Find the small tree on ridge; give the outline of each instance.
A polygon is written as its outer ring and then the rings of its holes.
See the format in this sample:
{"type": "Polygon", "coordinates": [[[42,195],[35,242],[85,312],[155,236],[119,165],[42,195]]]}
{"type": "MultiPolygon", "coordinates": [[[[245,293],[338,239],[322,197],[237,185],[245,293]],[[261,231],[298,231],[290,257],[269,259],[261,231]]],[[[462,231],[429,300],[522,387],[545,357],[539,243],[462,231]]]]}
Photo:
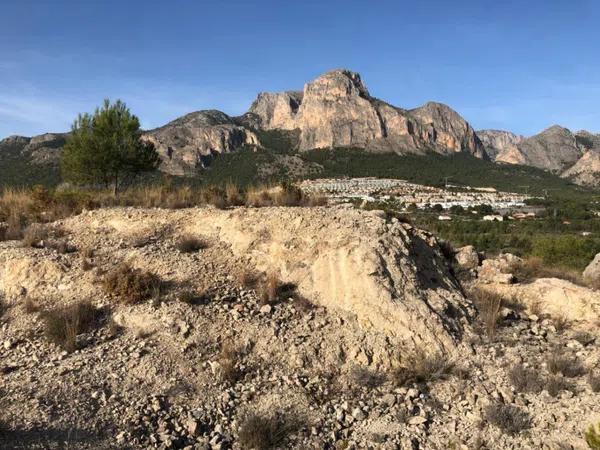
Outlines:
{"type": "Polygon", "coordinates": [[[153,144],[143,140],[138,118],[130,112],[125,103],[119,100],[112,104],[107,98],[101,108],[97,108],[92,116],[87,113],[79,115],[72,126],[72,133],[68,138],[62,154],[61,168],[64,179],[77,184],[102,185],[107,188],[112,187],[114,194],[139,174],[155,170],[159,166],[160,158],[153,144]]]}

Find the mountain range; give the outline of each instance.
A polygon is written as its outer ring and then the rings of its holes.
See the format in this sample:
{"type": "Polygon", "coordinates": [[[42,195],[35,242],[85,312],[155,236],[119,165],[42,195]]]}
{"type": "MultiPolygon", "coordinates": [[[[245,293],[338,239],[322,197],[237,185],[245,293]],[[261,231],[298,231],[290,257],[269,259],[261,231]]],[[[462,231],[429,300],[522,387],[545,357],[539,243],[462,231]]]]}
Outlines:
{"type": "MultiPolygon", "coordinates": [[[[501,130],[476,130],[455,111],[444,104],[431,102],[415,109],[403,109],[371,96],[360,74],[342,69],[327,72],[307,83],[302,91],[290,91],[275,93],[260,92],[245,115],[233,117],[216,110],[208,110],[192,112],[156,129],[145,131],[144,138],[154,143],[161,156],[161,171],[175,175],[188,175],[211,165],[214,159],[225,153],[233,153],[243,148],[255,149],[269,147],[263,137],[266,132],[281,132],[293,136],[293,150],[300,153],[317,149],[347,148],[360,149],[370,153],[388,153],[424,155],[432,153],[444,155],[463,154],[501,164],[514,164],[531,166],[545,170],[583,185],[600,186],[600,135],[584,131],[573,132],[556,124],[534,136],[525,137],[501,130]]],[[[0,141],[0,160],[9,153],[12,162],[19,158],[35,165],[55,165],[68,133],[49,133],[34,137],[12,136],[0,141]]]]}

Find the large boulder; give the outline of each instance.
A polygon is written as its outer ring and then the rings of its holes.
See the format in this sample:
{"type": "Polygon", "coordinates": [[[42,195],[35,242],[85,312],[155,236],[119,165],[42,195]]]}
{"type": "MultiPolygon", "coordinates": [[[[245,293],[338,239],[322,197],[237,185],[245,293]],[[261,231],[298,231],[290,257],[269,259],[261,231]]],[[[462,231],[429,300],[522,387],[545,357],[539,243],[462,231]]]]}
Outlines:
{"type": "Polygon", "coordinates": [[[599,252],[583,271],[583,279],[589,284],[596,287],[600,287],[600,254],[599,252]]]}
{"type": "Polygon", "coordinates": [[[454,257],[457,264],[460,268],[469,270],[477,268],[480,262],[480,258],[479,254],[476,250],[473,245],[469,245],[460,248],[457,250],[454,257]]]}

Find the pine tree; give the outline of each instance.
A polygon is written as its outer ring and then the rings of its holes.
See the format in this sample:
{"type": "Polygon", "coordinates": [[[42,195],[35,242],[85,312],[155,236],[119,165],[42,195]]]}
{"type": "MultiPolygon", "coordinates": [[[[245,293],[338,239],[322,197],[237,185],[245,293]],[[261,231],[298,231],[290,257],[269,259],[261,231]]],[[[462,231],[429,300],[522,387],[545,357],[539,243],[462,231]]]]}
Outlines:
{"type": "Polygon", "coordinates": [[[112,104],[109,100],[105,100],[103,106],[95,110],[94,114],[80,114],[73,124],[71,134],[68,138],[62,155],[61,164],[62,175],[65,180],[81,185],[101,185],[107,188],[112,187],[114,194],[141,173],[155,170],[159,166],[160,158],[153,144],[143,140],[138,118],[130,112],[125,103],[119,100],[112,104]]]}

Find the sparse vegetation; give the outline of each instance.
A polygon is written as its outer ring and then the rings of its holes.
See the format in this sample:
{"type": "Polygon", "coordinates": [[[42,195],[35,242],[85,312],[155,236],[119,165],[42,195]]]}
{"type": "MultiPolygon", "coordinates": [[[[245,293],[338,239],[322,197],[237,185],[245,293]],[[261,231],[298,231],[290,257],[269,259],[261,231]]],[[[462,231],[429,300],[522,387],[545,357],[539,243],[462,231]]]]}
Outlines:
{"type": "Polygon", "coordinates": [[[260,292],[259,293],[260,299],[263,304],[269,304],[276,303],[279,299],[280,291],[283,284],[275,273],[271,272],[260,282],[259,288],[260,292]]]}
{"type": "Polygon", "coordinates": [[[139,269],[135,269],[126,264],[122,264],[106,275],[104,282],[104,289],[120,302],[129,304],[139,302],[160,295],[161,281],[157,276],[149,272],[139,269]]]}
{"type": "Polygon", "coordinates": [[[480,328],[483,329],[488,339],[491,341],[495,340],[496,330],[499,320],[499,315],[500,309],[503,303],[503,297],[499,294],[480,288],[470,290],[469,296],[477,308],[480,328]]]}
{"type": "Polygon", "coordinates": [[[545,388],[545,381],[539,371],[535,369],[527,367],[521,364],[517,364],[508,373],[509,380],[517,392],[522,392],[539,393],[545,388]]]}
{"type": "Polygon", "coordinates": [[[546,363],[548,371],[553,374],[557,374],[559,373],[568,378],[573,378],[583,376],[586,372],[586,370],[577,357],[565,354],[563,351],[556,350],[547,358],[546,363]]]}
{"type": "Polygon", "coordinates": [[[27,314],[31,314],[39,312],[41,309],[40,304],[39,306],[39,301],[28,296],[23,302],[23,306],[24,310],[27,314]]]}
{"type": "Polygon", "coordinates": [[[572,270],[549,267],[543,263],[543,258],[532,256],[524,259],[510,268],[510,272],[514,275],[518,282],[531,282],[540,278],[556,278],[565,279],[579,285],[584,285],[583,281],[579,272],[572,270]]]}
{"type": "Polygon", "coordinates": [[[408,364],[397,368],[391,372],[390,376],[393,383],[398,386],[403,386],[410,383],[428,383],[442,378],[452,373],[455,366],[454,361],[449,360],[444,354],[438,354],[430,355],[424,354],[422,355],[415,355],[408,364]]]}
{"type": "Polygon", "coordinates": [[[588,382],[593,392],[600,392],[600,373],[596,370],[592,370],[588,375],[588,382]]]}
{"type": "Polygon", "coordinates": [[[596,425],[590,425],[588,429],[585,433],[585,439],[588,446],[591,450],[600,450],[600,423],[596,425]]]}
{"type": "Polygon", "coordinates": [[[199,250],[207,248],[208,244],[205,240],[193,235],[188,234],[183,236],[178,239],[175,246],[178,250],[183,253],[189,253],[196,252],[199,250]]]}
{"type": "Polygon", "coordinates": [[[297,428],[297,424],[288,417],[276,414],[266,415],[255,413],[250,413],[241,421],[241,425],[238,434],[238,438],[242,448],[262,450],[267,450],[272,448],[279,447],[284,443],[287,436],[297,428]]]}
{"type": "Polygon", "coordinates": [[[374,389],[382,385],[386,380],[385,375],[381,373],[366,367],[358,365],[354,365],[351,370],[349,374],[352,385],[361,388],[374,389]]]}
{"type": "Polygon", "coordinates": [[[546,377],[546,389],[552,397],[556,397],[562,392],[568,390],[572,390],[573,387],[562,375],[557,374],[546,377]]]}
{"type": "Polygon", "coordinates": [[[242,378],[243,373],[238,366],[238,363],[241,356],[241,350],[230,343],[226,343],[222,345],[218,358],[219,368],[219,374],[221,381],[231,384],[234,384],[242,378]]]}
{"type": "Polygon", "coordinates": [[[65,307],[61,307],[43,312],[43,317],[46,337],[52,342],[69,352],[75,351],[78,347],[77,336],[92,329],[97,322],[101,312],[88,301],[82,301],[65,307]]]}
{"type": "Polygon", "coordinates": [[[514,435],[530,428],[531,426],[531,418],[526,412],[515,406],[495,403],[488,406],[485,411],[486,419],[489,423],[497,427],[508,434],[514,435]]]}
{"type": "Polygon", "coordinates": [[[179,293],[178,298],[180,301],[189,305],[197,305],[202,303],[206,301],[209,295],[205,292],[200,293],[194,290],[186,290],[179,293]]]}

